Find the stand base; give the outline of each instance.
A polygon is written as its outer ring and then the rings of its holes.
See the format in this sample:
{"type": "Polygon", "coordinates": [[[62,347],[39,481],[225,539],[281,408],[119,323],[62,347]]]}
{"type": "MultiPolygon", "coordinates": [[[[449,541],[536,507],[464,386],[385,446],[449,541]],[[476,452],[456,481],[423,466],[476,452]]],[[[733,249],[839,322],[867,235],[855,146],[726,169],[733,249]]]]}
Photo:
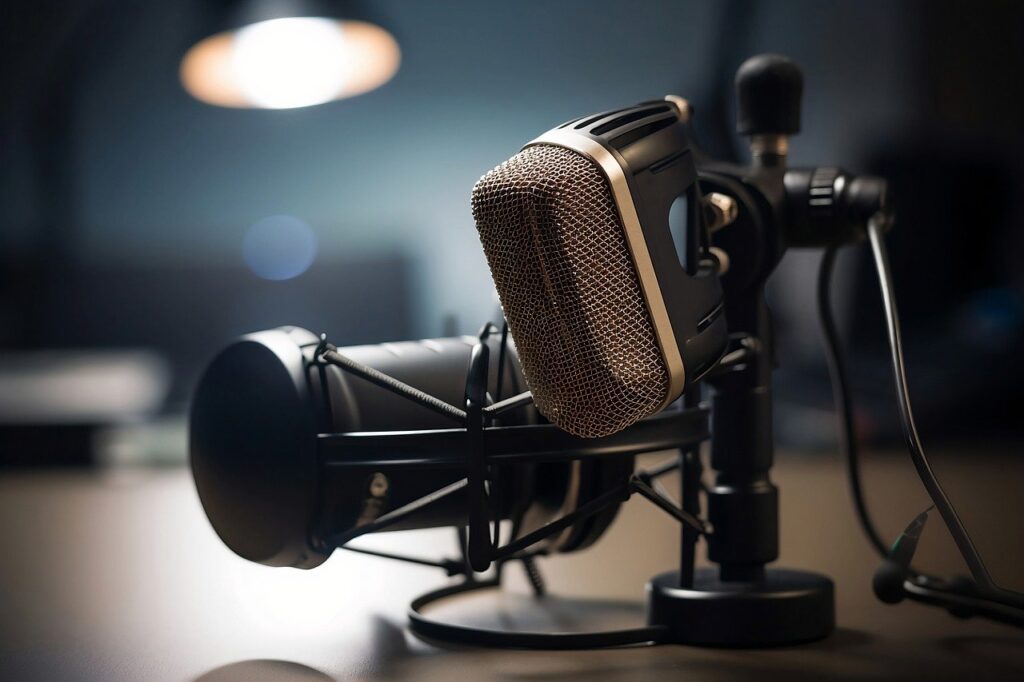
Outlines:
{"type": "Polygon", "coordinates": [[[409,609],[410,629],[414,634],[428,641],[488,647],[555,650],[604,648],[660,642],[665,629],[660,627],[636,627],[618,630],[567,632],[536,632],[516,630],[502,617],[498,617],[495,629],[470,625],[464,625],[429,617],[423,611],[427,606],[450,598],[486,590],[501,590],[501,582],[499,577],[482,582],[466,581],[425,594],[413,601],[409,609]]]}
{"type": "Polygon", "coordinates": [[[717,569],[707,568],[696,571],[693,589],[680,589],[678,571],[659,574],[648,583],[648,625],[667,629],[659,641],[704,646],[737,647],[760,647],[792,644],[824,638],[835,629],[834,588],[831,580],[821,574],[787,569],[766,569],[764,581],[757,584],[720,582],[717,569]]]}

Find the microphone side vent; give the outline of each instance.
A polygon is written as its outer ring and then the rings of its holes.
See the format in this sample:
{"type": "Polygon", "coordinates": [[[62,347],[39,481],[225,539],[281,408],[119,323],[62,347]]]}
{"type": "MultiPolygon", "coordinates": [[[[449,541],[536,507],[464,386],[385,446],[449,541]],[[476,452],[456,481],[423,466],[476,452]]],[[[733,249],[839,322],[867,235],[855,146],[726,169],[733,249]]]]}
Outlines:
{"type": "MultiPolygon", "coordinates": [[[[626,125],[657,114],[667,113],[673,110],[670,105],[659,105],[646,109],[635,110],[604,123],[589,131],[592,135],[603,135],[609,132],[626,125]]],[[[676,120],[674,114],[671,121],[672,123],[676,120]]]]}

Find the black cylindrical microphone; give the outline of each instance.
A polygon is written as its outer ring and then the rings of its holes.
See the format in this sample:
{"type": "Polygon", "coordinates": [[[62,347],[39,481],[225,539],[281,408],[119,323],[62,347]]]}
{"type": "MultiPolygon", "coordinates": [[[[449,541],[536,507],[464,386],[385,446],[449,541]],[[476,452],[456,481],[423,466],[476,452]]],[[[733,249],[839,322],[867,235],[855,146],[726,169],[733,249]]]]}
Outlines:
{"type": "MultiPolygon", "coordinates": [[[[452,422],[438,413],[331,365],[316,361],[321,339],[305,329],[285,327],[246,335],[225,348],[208,366],[195,392],[190,421],[190,448],[192,469],[201,502],[214,529],[227,546],[243,558],[268,565],[312,568],[323,562],[334,548],[330,541],[465,477],[465,469],[417,464],[378,466],[370,449],[341,466],[325,461],[322,444],[326,435],[385,432],[423,432],[453,427],[452,422]]],[[[495,465],[497,517],[512,521],[524,533],[541,526],[560,512],[569,511],[626,480],[632,472],[633,455],[612,455],[583,461],[522,463],[495,465]]],[[[476,337],[458,337],[341,348],[338,353],[453,405],[464,404],[468,363],[476,337]]],[[[466,525],[466,491],[457,491],[390,526],[387,530],[466,525]]],[[[615,516],[616,507],[585,520],[548,542],[553,551],[575,550],[594,542],[615,516]]],[[[501,380],[503,398],[526,390],[513,346],[508,347],[501,380]]],[[[501,414],[501,425],[529,425],[541,419],[530,405],[501,414]]],[[[498,396],[499,351],[491,353],[490,396],[498,396]]]]}

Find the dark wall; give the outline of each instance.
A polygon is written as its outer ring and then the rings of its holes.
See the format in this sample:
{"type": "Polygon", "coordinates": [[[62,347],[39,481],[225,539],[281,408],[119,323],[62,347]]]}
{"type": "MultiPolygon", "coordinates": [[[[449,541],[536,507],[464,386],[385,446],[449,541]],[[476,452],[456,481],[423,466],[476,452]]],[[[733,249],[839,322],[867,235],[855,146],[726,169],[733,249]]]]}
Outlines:
{"type": "MultiPolygon", "coordinates": [[[[468,207],[469,190],[477,178],[539,133],[568,118],[673,92],[692,99],[704,144],[721,155],[745,155],[732,133],[731,79],[737,65],[750,54],[771,50],[791,55],[806,71],[804,129],[791,148],[793,164],[833,164],[890,175],[896,184],[900,216],[892,247],[915,375],[951,390],[929,393],[935,415],[948,414],[958,392],[995,395],[1012,404],[1017,368],[1002,363],[1023,317],[1019,298],[1021,125],[1013,95],[1021,68],[1018,3],[749,1],[627,2],[576,0],[563,2],[375,1],[401,44],[404,63],[395,79],[377,91],[349,100],[289,112],[216,109],[189,99],[177,82],[177,62],[192,36],[201,34],[209,5],[198,0],[142,4],[125,0],[15,2],[4,5],[0,51],[5,65],[0,115],[4,159],[0,175],[0,344],[23,348],[65,344],[178,344],[179,334],[195,341],[183,366],[222,336],[256,325],[309,321],[326,326],[342,342],[436,335],[454,315],[453,331],[470,332],[494,311],[495,300],[468,207]],[[240,246],[250,224],[274,214],[296,215],[313,227],[319,246],[313,269],[290,283],[263,282],[244,269],[240,246]],[[111,327],[109,305],[120,296],[144,299],[158,315],[134,313],[111,327]],[[977,367],[1009,367],[993,385],[977,367]],[[83,294],[55,296],[67,277],[83,294]],[[934,359],[927,352],[938,339],[954,344],[934,359]],[[188,315],[200,299],[206,312],[188,315]],[[958,336],[965,327],[982,341],[958,336]]],[[[780,398],[798,406],[826,400],[812,300],[817,253],[787,255],[771,287],[781,340],[780,398]]],[[[875,291],[860,256],[843,258],[839,299],[863,377],[884,377],[875,291]]],[[[882,380],[860,386],[883,403],[882,380]]]]}

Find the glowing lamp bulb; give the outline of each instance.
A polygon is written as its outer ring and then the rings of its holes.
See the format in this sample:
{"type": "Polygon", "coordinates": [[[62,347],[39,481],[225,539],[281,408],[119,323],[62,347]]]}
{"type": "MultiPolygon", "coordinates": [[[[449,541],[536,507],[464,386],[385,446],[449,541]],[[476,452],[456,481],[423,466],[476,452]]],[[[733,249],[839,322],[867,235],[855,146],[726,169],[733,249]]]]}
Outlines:
{"type": "Polygon", "coordinates": [[[400,62],[400,51],[394,38],[383,28],[366,22],[310,17],[288,17],[254,23],[232,32],[221,33],[202,40],[187,52],[181,63],[181,79],[186,90],[199,100],[219,106],[279,109],[309,106],[364,93],[386,83],[396,72],[400,62]]]}

